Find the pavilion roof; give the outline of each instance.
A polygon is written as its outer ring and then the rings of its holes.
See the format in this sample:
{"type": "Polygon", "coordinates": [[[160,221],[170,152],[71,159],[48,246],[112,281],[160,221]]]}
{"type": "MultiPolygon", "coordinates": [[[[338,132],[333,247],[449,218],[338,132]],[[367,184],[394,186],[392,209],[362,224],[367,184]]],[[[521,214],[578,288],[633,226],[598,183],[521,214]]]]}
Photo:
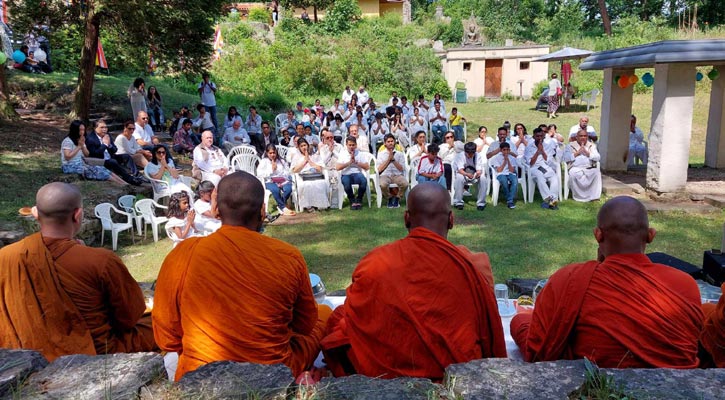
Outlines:
{"type": "Polygon", "coordinates": [[[586,58],[578,67],[582,70],[602,70],[606,68],[639,68],[652,67],[656,64],[677,63],[690,63],[700,65],[710,65],[720,63],[725,63],[725,39],[711,39],[709,40],[676,40],[655,42],[643,45],[599,52],[593,54],[586,58]]]}

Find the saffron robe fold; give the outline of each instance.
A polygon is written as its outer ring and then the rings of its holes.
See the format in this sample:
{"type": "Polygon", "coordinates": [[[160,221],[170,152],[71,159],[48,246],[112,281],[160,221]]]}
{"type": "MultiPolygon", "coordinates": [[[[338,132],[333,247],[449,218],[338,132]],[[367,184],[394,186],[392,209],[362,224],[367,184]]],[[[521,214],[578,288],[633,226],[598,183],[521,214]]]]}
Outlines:
{"type": "Polygon", "coordinates": [[[721,287],[723,294],[716,306],[709,304],[703,304],[703,309],[705,313],[705,321],[703,331],[701,335],[701,343],[703,347],[710,355],[715,365],[719,368],[725,368],[725,282],[721,287]]]}
{"type": "Polygon", "coordinates": [[[667,266],[653,263],[643,254],[620,254],[607,257],[601,264],[596,261],[569,265],[554,273],[537,299],[533,314],[525,313],[515,316],[511,323],[512,336],[521,350],[525,360],[533,362],[587,357],[603,368],[695,368],[698,364],[698,338],[703,325],[703,316],[697,284],[688,274],[667,266]]]}
{"type": "Polygon", "coordinates": [[[78,309],[62,287],[52,255],[44,244],[40,233],[36,233],[20,241],[0,249],[0,322],[0,347],[5,348],[38,350],[47,359],[51,361],[60,356],[70,354],[95,354],[94,344],[89,331],[78,309]]]}
{"type": "MultiPolygon", "coordinates": [[[[392,378],[401,376],[424,377],[440,381],[448,364],[488,357],[506,357],[504,334],[491,284],[471,260],[472,253],[459,249],[444,238],[424,228],[414,228],[404,239],[376,248],[362,259],[354,272],[344,305],[337,308],[328,322],[327,335],[322,342],[326,363],[336,376],[358,373],[373,377],[392,378]]],[[[490,263],[478,261],[478,268],[490,270],[490,263]]]]}
{"type": "Polygon", "coordinates": [[[318,307],[313,296],[306,264],[300,252],[293,246],[242,227],[223,225],[218,231],[206,237],[188,239],[179,244],[165,259],[160,271],[155,292],[153,317],[156,341],[163,350],[179,352],[179,358],[176,379],[206,363],[223,360],[242,361],[264,364],[284,363],[297,375],[312,365],[320,350],[319,344],[330,309],[325,306],[318,307]]]}

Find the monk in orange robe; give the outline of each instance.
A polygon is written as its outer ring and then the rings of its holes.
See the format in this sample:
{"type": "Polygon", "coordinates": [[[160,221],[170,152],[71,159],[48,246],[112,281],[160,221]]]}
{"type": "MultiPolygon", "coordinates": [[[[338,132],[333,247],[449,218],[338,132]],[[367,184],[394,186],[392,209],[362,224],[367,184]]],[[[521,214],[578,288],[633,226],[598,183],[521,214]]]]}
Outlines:
{"type": "Polygon", "coordinates": [[[166,257],[159,274],[155,293],[153,314],[155,337],[161,349],[179,353],[178,367],[175,376],[178,381],[184,374],[210,362],[225,360],[266,364],[285,363],[296,376],[311,367],[320,350],[319,342],[324,332],[325,323],[331,312],[330,307],[317,305],[314,299],[305,260],[295,247],[259,233],[265,213],[263,208],[264,190],[258,179],[245,172],[237,172],[222,178],[215,193],[223,227],[207,237],[186,239],[166,257]]]}
{"type": "Polygon", "coordinates": [[[374,249],[361,260],[354,272],[345,303],[336,309],[328,322],[327,334],[322,343],[326,363],[336,377],[356,373],[374,377],[391,378],[403,376],[422,377],[441,381],[447,365],[488,357],[506,357],[505,340],[492,285],[493,279],[487,255],[483,254],[476,256],[465,248],[456,247],[447,240],[447,232],[453,225],[449,193],[437,184],[425,183],[416,186],[410,193],[404,219],[409,232],[406,238],[374,249]]]}
{"type": "Polygon", "coordinates": [[[40,223],[40,232],[0,250],[0,289],[3,295],[0,304],[0,347],[34,349],[39,351],[49,360],[68,354],[99,354],[121,352],[147,351],[156,349],[150,317],[142,318],[145,308],[143,293],[120,259],[109,250],[85,247],[73,238],[80,229],[83,218],[81,195],[76,187],[62,183],[51,183],[38,190],[33,213],[40,223]]]}
{"type": "Polygon", "coordinates": [[[703,325],[703,317],[698,286],[689,275],[668,266],[652,263],[644,254],[645,248],[655,237],[655,230],[649,227],[646,209],[637,199],[623,196],[611,199],[603,205],[599,212],[594,235],[599,245],[597,261],[569,265],[554,273],[536,300],[533,313],[520,313],[511,320],[511,332],[525,359],[530,362],[588,358],[603,368],[694,368],[698,366],[698,338],[703,325]]]}
{"type": "Polygon", "coordinates": [[[723,293],[717,305],[707,303],[702,305],[705,316],[704,328],[700,340],[703,348],[709,355],[713,364],[718,368],[725,368],[725,283],[720,287],[723,293]]]}

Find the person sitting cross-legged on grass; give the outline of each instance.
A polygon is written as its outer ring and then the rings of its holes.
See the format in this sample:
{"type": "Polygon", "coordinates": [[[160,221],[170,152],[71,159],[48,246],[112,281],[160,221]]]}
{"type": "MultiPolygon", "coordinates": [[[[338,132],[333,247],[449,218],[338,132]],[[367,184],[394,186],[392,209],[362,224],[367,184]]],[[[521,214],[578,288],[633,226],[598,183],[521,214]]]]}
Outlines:
{"type": "Polygon", "coordinates": [[[379,176],[379,184],[384,198],[388,199],[387,208],[399,208],[400,194],[405,192],[408,186],[408,181],[404,175],[405,171],[405,156],[402,152],[395,149],[396,142],[393,134],[388,133],[384,137],[384,142],[385,150],[379,151],[377,157],[376,166],[379,176]],[[398,186],[394,188],[390,188],[391,183],[398,186]]]}
{"type": "Polygon", "coordinates": [[[341,181],[348,199],[351,205],[351,210],[360,210],[362,207],[362,198],[365,194],[367,189],[368,181],[363,171],[369,169],[370,165],[369,160],[370,154],[360,151],[357,147],[357,139],[351,135],[346,138],[346,147],[347,151],[343,151],[339,156],[336,168],[341,174],[341,181]],[[352,185],[358,185],[358,191],[355,195],[352,185]]]}
{"type": "Polygon", "coordinates": [[[509,143],[505,142],[500,143],[500,152],[491,158],[490,162],[497,174],[496,178],[500,184],[509,209],[515,209],[515,198],[517,191],[518,180],[516,167],[517,165],[516,157],[512,155],[509,143]]]}
{"type": "Polygon", "coordinates": [[[409,193],[404,222],[409,234],[404,238],[372,250],[358,264],[353,274],[344,305],[339,306],[328,320],[326,335],[321,342],[327,365],[335,376],[358,374],[379,378],[418,377],[441,381],[448,365],[487,357],[506,357],[504,334],[493,290],[493,275],[487,253],[471,253],[465,246],[457,246],[448,241],[447,233],[453,227],[450,194],[437,183],[427,182],[418,185],[409,193]]]}

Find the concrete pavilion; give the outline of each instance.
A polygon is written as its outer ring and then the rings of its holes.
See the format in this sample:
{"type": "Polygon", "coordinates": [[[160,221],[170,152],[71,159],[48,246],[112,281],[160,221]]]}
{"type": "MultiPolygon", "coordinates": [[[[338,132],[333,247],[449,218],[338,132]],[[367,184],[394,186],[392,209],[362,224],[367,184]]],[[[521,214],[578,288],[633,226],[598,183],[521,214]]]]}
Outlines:
{"type": "Polygon", "coordinates": [[[647,189],[660,193],[684,191],[687,177],[697,66],[712,66],[720,71],[722,76],[712,82],[706,141],[705,164],[713,168],[725,168],[725,39],[706,40],[665,41],[596,53],[586,58],[580,66],[582,70],[604,70],[601,131],[599,146],[602,168],[611,171],[626,171],[627,166],[622,156],[628,149],[628,136],[633,95],[633,86],[621,89],[614,81],[614,77],[624,75],[632,76],[637,68],[654,68],[654,87],[651,128],[649,136],[649,158],[647,170],[647,189]]]}

